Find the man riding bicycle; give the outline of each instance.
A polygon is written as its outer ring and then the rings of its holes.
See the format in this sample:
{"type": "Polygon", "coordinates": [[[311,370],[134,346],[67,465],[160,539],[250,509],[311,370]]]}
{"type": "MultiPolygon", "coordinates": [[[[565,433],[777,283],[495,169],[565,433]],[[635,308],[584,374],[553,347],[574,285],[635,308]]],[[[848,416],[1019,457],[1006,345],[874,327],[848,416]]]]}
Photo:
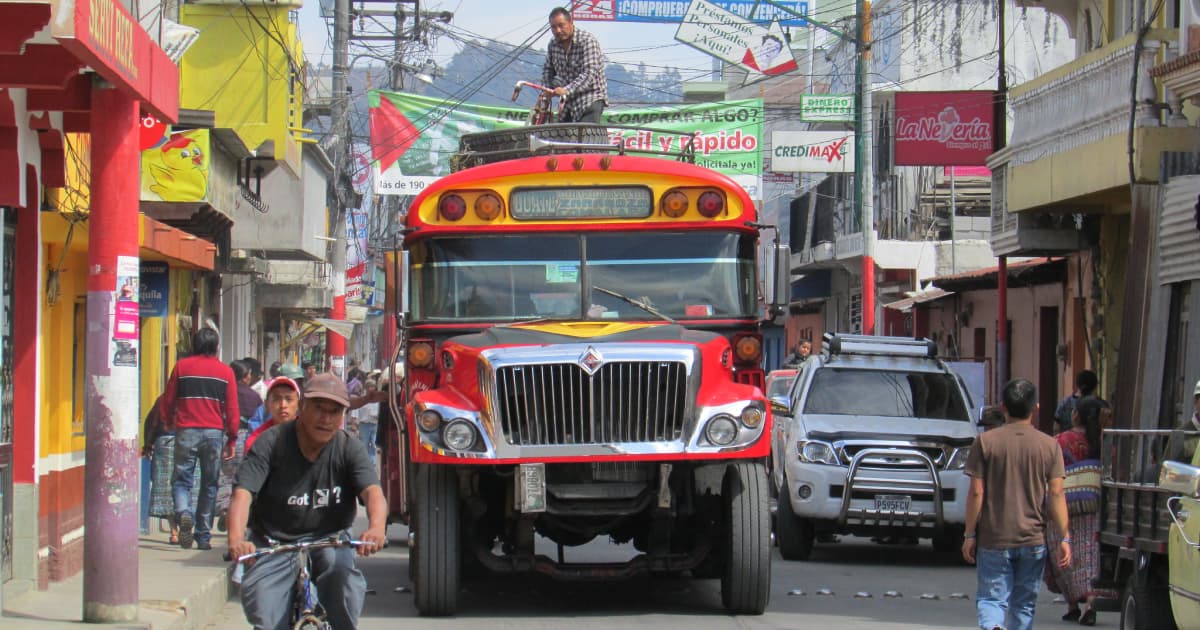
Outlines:
{"type": "MultiPolygon", "coordinates": [[[[345,383],[331,373],[317,375],[306,383],[298,420],[276,426],[263,433],[248,451],[238,472],[228,513],[229,556],[236,558],[251,553],[258,547],[277,543],[320,539],[345,533],[353,522],[357,511],[355,496],[367,506],[368,528],[359,538],[366,544],[357,548],[360,556],[370,556],[385,544],[388,507],[376,473],[360,441],[342,431],[343,416],[350,402],[345,383]]],[[[281,554],[264,557],[247,566],[241,584],[242,605],[248,621],[257,629],[273,630],[287,628],[295,594],[293,588],[297,572],[293,555],[281,554]]],[[[345,546],[314,550],[310,555],[318,598],[333,629],[355,629],[363,605],[367,581],[354,564],[353,551],[345,546]]]]}

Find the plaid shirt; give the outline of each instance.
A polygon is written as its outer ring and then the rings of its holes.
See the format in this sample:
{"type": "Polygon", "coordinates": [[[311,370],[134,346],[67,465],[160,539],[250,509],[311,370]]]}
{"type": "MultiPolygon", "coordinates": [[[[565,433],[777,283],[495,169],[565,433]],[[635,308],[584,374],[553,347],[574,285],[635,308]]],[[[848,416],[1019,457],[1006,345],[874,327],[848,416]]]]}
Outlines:
{"type": "Polygon", "coordinates": [[[547,57],[543,70],[543,84],[549,87],[565,87],[567,91],[565,114],[576,121],[595,101],[603,101],[607,106],[607,84],[604,71],[605,59],[597,39],[590,33],[577,29],[565,51],[556,39],[552,38],[549,44],[547,57]]]}

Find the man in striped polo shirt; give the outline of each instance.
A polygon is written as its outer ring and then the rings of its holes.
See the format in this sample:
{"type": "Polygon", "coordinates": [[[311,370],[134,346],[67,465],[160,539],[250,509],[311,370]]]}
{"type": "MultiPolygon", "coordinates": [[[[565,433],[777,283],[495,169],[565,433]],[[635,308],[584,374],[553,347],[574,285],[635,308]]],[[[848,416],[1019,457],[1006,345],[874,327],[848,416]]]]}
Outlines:
{"type": "Polygon", "coordinates": [[[211,328],[203,328],[193,336],[193,354],[177,361],[162,397],[160,412],[167,426],[174,429],[176,435],[172,489],[181,548],[190,549],[194,540],[198,549],[211,549],[211,525],[218,485],[221,458],[232,459],[240,422],[236,382],[231,368],[218,359],[219,334],[211,328]],[[197,460],[200,466],[200,489],[194,515],[189,504],[197,460]]]}

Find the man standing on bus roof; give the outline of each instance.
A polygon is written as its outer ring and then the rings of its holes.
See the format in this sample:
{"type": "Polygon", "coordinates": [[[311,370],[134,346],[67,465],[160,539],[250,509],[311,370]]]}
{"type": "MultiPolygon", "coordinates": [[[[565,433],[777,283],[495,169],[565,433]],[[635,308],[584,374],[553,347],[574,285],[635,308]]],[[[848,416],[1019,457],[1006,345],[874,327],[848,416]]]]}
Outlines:
{"type": "Polygon", "coordinates": [[[607,84],[604,72],[605,59],[595,35],[576,29],[568,8],[556,7],[550,12],[549,25],[554,37],[548,47],[548,52],[543,71],[543,84],[548,87],[553,86],[555,95],[565,99],[565,104],[562,122],[579,122],[600,124],[602,111],[607,104],[607,84]]]}

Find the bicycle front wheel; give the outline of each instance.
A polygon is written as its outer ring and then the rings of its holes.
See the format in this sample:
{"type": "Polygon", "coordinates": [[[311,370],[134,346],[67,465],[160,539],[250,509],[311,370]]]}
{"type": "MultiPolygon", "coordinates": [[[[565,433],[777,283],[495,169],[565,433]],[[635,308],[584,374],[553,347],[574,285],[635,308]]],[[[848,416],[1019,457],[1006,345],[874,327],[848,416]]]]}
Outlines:
{"type": "Polygon", "coordinates": [[[293,630],[330,630],[331,626],[327,622],[312,614],[308,614],[300,618],[293,626],[293,630]]]}

